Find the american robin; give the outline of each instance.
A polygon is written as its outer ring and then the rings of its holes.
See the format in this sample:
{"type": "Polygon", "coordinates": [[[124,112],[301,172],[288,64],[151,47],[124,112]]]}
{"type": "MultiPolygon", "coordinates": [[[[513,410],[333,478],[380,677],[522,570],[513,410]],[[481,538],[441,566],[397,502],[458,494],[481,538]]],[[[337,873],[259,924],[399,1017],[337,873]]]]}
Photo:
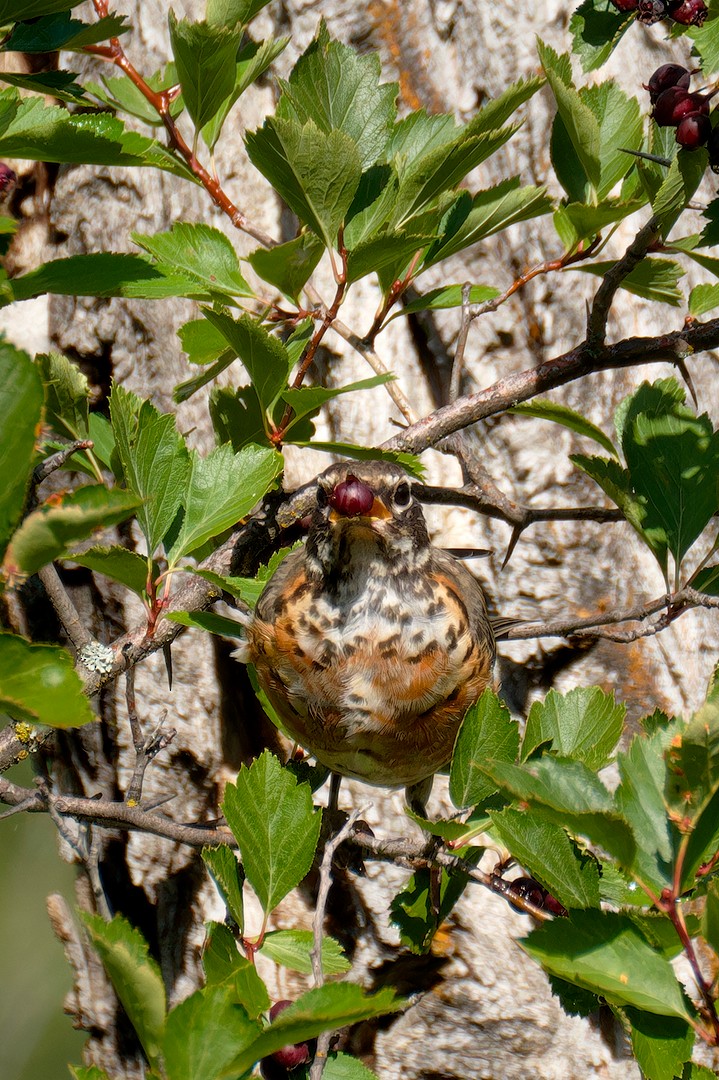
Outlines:
{"type": "Polygon", "coordinates": [[[317,479],[317,498],[305,546],[286,557],[260,597],[238,658],[254,663],[260,683],[290,736],[333,772],[380,786],[416,788],[407,798],[419,806],[428,794],[433,774],[449,762],[462,716],[490,682],[495,652],[494,639],[481,586],[460,562],[430,542],[422,509],[413,492],[411,479],[400,467],[386,462],[342,463],[331,466],[317,479]]]}

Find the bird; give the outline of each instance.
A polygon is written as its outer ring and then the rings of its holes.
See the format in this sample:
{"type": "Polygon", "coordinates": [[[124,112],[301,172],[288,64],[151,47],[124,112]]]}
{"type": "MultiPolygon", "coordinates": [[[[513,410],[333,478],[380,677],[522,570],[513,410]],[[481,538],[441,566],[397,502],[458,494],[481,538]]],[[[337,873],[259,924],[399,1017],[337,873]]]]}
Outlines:
{"type": "Polygon", "coordinates": [[[436,772],[449,763],[461,723],[468,709],[491,683],[496,644],[482,586],[460,561],[432,543],[412,479],[398,464],[385,461],[342,462],[332,465],[317,477],[316,498],[304,546],[286,556],[260,596],[236,658],[254,665],[257,678],[289,736],[337,776],[351,777],[379,787],[405,787],[408,805],[422,813],[436,772]]]}

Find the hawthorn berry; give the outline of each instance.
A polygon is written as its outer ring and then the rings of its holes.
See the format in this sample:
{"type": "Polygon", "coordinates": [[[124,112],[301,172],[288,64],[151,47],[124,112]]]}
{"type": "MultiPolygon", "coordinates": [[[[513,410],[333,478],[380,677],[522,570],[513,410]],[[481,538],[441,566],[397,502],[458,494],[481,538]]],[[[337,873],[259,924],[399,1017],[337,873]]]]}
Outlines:
{"type": "Polygon", "coordinates": [[[675,137],[677,143],[684,148],[690,150],[695,150],[706,143],[711,132],[711,122],[706,115],[693,113],[684,117],[677,126],[675,137]]]}
{"type": "MultiPolygon", "coordinates": [[[[520,897],[540,908],[544,905],[545,891],[538,881],[528,876],[523,877],[519,877],[509,882],[514,893],[520,897]]],[[[513,904],[514,909],[522,912],[522,909],[513,904]]]]}
{"type": "MultiPolygon", "coordinates": [[[[673,126],[680,121],[681,116],[675,116],[675,110],[689,100],[690,94],[685,88],[674,86],[663,91],[658,97],[653,106],[652,115],[656,123],[663,127],[673,126]]],[[[682,115],[686,115],[685,111],[682,115]]]]}
{"type": "Polygon", "coordinates": [[[350,472],[344,481],[336,485],[328,500],[331,507],[340,514],[347,517],[354,517],[367,515],[370,511],[374,502],[374,494],[368,486],[350,472]]]}
{"type": "Polygon", "coordinates": [[[683,25],[702,26],[706,19],[708,14],[708,9],[704,0],[676,0],[678,1],[670,4],[668,15],[674,21],[683,25]]]}
{"type": "Polygon", "coordinates": [[[13,169],[4,162],[0,162],[0,198],[13,190],[17,183],[17,175],[13,169]]]}
{"type": "Polygon", "coordinates": [[[689,70],[679,64],[668,63],[657,68],[650,78],[648,83],[644,84],[650,95],[650,104],[654,104],[661,93],[672,87],[679,87],[688,91],[691,75],[689,70]]]}
{"type": "Polygon", "coordinates": [[[637,19],[646,25],[651,25],[665,18],[669,11],[669,4],[668,0],[639,0],[637,8],[637,19]]]}
{"type": "MultiPolygon", "coordinates": [[[[291,1070],[309,1061],[309,1048],[306,1042],[294,1044],[289,1044],[276,1051],[260,1062],[260,1069],[264,1080],[283,1080],[291,1070]]],[[[269,1017],[271,1022],[282,1012],[294,1002],[281,998],[270,1007],[269,1017]]]]}

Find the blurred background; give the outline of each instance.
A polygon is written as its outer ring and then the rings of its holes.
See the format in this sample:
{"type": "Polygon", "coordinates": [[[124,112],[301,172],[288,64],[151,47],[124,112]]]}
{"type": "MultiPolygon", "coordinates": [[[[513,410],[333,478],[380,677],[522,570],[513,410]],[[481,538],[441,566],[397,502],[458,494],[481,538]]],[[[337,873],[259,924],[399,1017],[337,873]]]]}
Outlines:
{"type": "MultiPolygon", "coordinates": [[[[63,999],[72,984],[70,968],[65,961],[62,946],[53,935],[45,907],[46,895],[60,891],[72,904],[74,869],[59,858],[55,827],[47,815],[21,813],[0,822],[0,984],[4,987],[0,999],[0,1070],[3,1080],[69,1080],[68,1063],[80,1064],[85,1034],[73,1029],[69,1018],[63,1013],[63,999]]],[[[32,767],[29,760],[9,771],[7,777],[20,785],[32,785],[32,767]]]]}

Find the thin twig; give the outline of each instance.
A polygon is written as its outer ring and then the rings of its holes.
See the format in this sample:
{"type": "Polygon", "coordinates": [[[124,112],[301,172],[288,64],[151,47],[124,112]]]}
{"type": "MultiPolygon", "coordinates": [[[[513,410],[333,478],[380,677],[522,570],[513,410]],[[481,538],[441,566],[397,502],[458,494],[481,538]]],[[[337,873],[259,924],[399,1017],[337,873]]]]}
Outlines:
{"type": "Polygon", "coordinates": [[[149,737],[145,738],[138,716],[136,706],[134,682],[134,668],[130,667],[125,673],[126,685],[126,704],[136,758],[132,777],[125,796],[125,802],[131,806],[138,806],[141,801],[145,773],[149,764],[160,751],[168,746],[176,734],[175,728],[163,733],[162,729],[168,710],[163,710],[156,727],[149,737]]]}
{"type": "Polygon", "coordinates": [[[54,565],[49,563],[38,571],[38,575],[52,603],[56,613],[70,641],[78,652],[93,641],[93,637],[82,621],[63,584],[54,565]]]}
{"type": "MultiPolygon", "coordinates": [[[[311,953],[314,987],[320,987],[325,983],[322,964],[322,951],[324,924],[327,902],[332,882],[332,864],[335,853],[340,845],[352,834],[356,820],[365,814],[369,807],[365,806],[354,810],[337,833],[326,841],[320,866],[318,894],[313,919],[313,945],[311,953]]],[[[309,1080],[321,1080],[330,1046],[333,1032],[328,1030],[320,1034],[314,1058],[309,1075],[309,1080]]]]}
{"type": "Polygon", "coordinates": [[[659,220],[653,216],[637,234],[623,256],[605,273],[591,305],[587,322],[587,344],[590,350],[594,351],[602,347],[605,341],[608,316],[616,293],[621,284],[637,265],[644,259],[652,245],[658,240],[660,233],[659,220]]]}
{"type": "Polygon", "coordinates": [[[54,472],[63,467],[74,454],[79,451],[92,449],[94,445],[93,440],[80,440],[72,443],[53,454],[37,465],[33,472],[33,485],[39,485],[54,472]]]}
{"type": "Polygon", "coordinates": [[[465,350],[471,321],[470,300],[471,284],[465,283],[462,287],[462,300],[460,329],[457,339],[450,377],[449,396],[449,401],[454,402],[460,397],[460,393],[465,350]]]}

